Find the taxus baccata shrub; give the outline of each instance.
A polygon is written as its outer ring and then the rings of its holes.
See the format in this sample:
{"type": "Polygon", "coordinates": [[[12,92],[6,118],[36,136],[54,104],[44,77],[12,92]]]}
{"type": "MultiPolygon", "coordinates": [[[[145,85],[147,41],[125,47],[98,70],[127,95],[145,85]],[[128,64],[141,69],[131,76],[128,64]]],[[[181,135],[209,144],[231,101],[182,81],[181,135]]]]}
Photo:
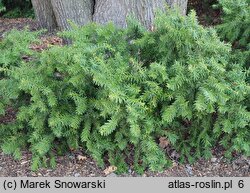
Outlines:
{"type": "Polygon", "coordinates": [[[222,11],[222,23],[218,26],[217,27],[218,30],[220,35],[226,40],[231,42],[235,44],[235,47],[240,48],[248,48],[249,50],[250,39],[250,35],[249,37],[250,31],[250,1],[248,0],[219,0],[218,2],[219,4],[215,6],[217,7],[221,7],[222,11]]]}
{"type": "MultiPolygon", "coordinates": [[[[218,2],[219,4],[215,7],[220,7],[222,10],[222,23],[216,27],[221,39],[232,43],[234,51],[234,59],[235,59],[244,64],[245,68],[249,70],[250,64],[250,28],[250,0],[219,0],[218,2]]],[[[249,77],[249,81],[250,83],[250,79],[249,77]]]]}
{"type": "MultiPolygon", "coordinates": [[[[216,27],[216,28],[221,39],[232,44],[232,50],[233,48],[232,57],[233,62],[241,63],[246,71],[248,72],[247,82],[250,84],[250,46],[250,0],[219,0],[217,5],[214,6],[222,8],[222,23],[216,27]]],[[[246,102],[249,110],[250,108],[250,96],[248,96],[246,102]]]]}
{"type": "MultiPolygon", "coordinates": [[[[166,137],[167,142],[180,152],[182,162],[186,157],[190,161],[202,157],[211,158],[211,149],[218,143],[224,146],[227,150],[226,154],[236,151],[249,155],[249,141],[250,133],[248,128],[250,119],[249,113],[242,102],[249,93],[249,87],[245,82],[245,74],[240,65],[229,62],[231,51],[229,46],[220,41],[213,29],[206,29],[199,25],[193,12],[185,17],[176,12],[169,12],[168,16],[159,13],[151,31],[147,31],[133,20],[129,20],[129,27],[125,29],[117,29],[111,24],[100,26],[96,24],[90,24],[81,28],[75,27],[70,31],[60,34],[72,43],[64,46],[54,46],[44,52],[31,54],[32,60],[23,62],[20,58],[18,65],[10,69],[1,82],[12,81],[17,85],[16,96],[1,93],[2,97],[11,96],[11,102],[15,101],[18,112],[16,122],[9,124],[2,124],[0,129],[2,148],[5,153],[13,154],[19,157],[21,147],[28,146],[33,154],[33,170],[46,163],[49,156],[51,166],[55,165],[55,155],[66,149],[73,150],[81,147],[95,159],[100,166],[104,166],[106,160],[112,165],[117,166],[120,173],[128,170],[128,164],[132,164],[136,171],[141,172],[147,168],[154,171],[158,171],[171,164],[163,149],[158,145],[160,137],[166,137]]],[[[10,35],[3,41],[8,41],[10,35]]],[[[7,91],[12,92],[11,88],[7,91]]]]}
{"type": "MultiPolygon", "coordinates": [[[[30,44],[37,42],[38,42],[37,37],[40,32],[35,32],[31,33],[26,30],[21,32],[17,31],[18,30],[13,30],[8,36],[1,41],[0,39],[0,43],[0,79],[0,115],[4,115],[4,104],[6,103],[7,104],[10,99],[14,99],[17,95],[16,91],[17,92],[19,91],[18,86],[19,82],[12,78],[12,73],[11,73],[15,68],[19,67],[21,63],[23,63],[22,59],[23,57],[27,57],[32,55],[35,56],[37,52],[32,51],[30,48],[30,44]]],[[[13,102],[16,103],[15,99],[13,102]]]]}

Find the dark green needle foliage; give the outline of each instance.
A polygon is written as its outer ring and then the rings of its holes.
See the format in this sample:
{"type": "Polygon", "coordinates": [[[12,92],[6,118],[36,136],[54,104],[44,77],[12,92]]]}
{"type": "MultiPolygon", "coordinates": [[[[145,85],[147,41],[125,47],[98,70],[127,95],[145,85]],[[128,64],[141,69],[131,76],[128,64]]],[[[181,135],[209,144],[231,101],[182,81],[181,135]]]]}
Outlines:
{"type": "Polygon", "coordinates": [[[221,7],[222,9],[222,24],[218,26],[218,30],[220,34],[224,39],[234,43],[237,48],[248,48],[249,50],[250,36],[250,0],[219,0],[219,4],[215,7],[221,7]]]}
{"type": "MultiPolygon", "coordinates": [[[[247,78],[247,82],[250,83],[250,45],[250,0],[219,0],[216,6],[222,9],[222,23],[216,27],[221,39],[232,44],[232,50],[233,48],[232,57],[233,62],[241,63],[245,70],[248,74],[247,78]]],[[[250,108],[250,96],[248,96],[246,102],[249,110],[250,108]]]]}
{"type": "Polygon", "coordinates": [[[219,4],[215,6],[221,8],[223,13],[222,16],[222,22],[221,24],[217,26],[217,30],[219,33],[220,37],[224,40],[232,43],[234,51],[234,60],[237,60],[242,63],[245,67],[245,68],[249,70],[250,64],[250,8],[250,0],[219,0],[219,4]]]}
{"type": "MultiPolygon", "coordinates": [[[[104,27],[93,23],[83,27],[75,27],[70,31],[60,34],[65,38],[70,39],[71,44],[63,46],[55,46],[40,53],[35,53],[26,49],[31,42],[21,39],[23,46],[18,52],[28,54],[33,58],[28,61],[22,61],[20,55],[13,56],[6,54],[0,56],[0,63],[2,71],[0,98],[5,100],[2,110],[8,105],[14,104],[18,112],[16,122],[9,124],[2,124],[0,128],[0,142],[5,153],[14,154],[18,159],[21,147],[28,146],[33,154],[33,170],[47,163],[46,158],[51,158],[51,166],[55,165],[54,155],[66,149],[75,149],[82,147],[97,161],[100,166],[104,166],[107,159],[110,165],[117,165],[119,173],[126,171],[130,163],[139,173],[147,168],[153,171],[159,171],[172,163],[162,148],[158,145],[160,137],[166,137],[170,144],[180,152],[183,161],[187,158],[191,163],[194,159],[202,157],[209,158],[211,154],[211,149],[218,143],[225,147],[229,156],[234,150],[250,156],[249,126],[250,116],[244,105],[244,101],[249,91],[249,87],[245,81],[246,75],[239,64],[230,62],[231,51],[230,46],[220,41],[213,29],[206,29],[199,25],[194,12],[185,17],[176,12],[172,11],[167,15],[158,13],[153,30],[149,32],[132,19],[128,21],[129,25],[128,29],[117,29],[111,23],[104,27]],[[8,84],[13,85],[7,89],[8,84]]],[[[7,53],[16,46],[7,44],[15,32],[11,32],[1,44],[1,51],[7,53]]],[[[24,32],[33,37],[33,33],[24,32]]]]}

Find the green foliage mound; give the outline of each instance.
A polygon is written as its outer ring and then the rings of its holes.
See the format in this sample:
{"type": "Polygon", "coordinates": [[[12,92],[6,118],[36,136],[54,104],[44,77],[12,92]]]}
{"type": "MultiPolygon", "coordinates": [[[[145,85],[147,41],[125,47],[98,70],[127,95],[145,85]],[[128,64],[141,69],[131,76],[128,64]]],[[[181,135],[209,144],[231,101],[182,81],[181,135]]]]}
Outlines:
{"type": "Polygon", "coordinates": [[[226,41],[231,42],[233,46],[235,57],[239,61],[243,63],[244,63],[246,68],[249,69],[250,65],[250,29],[250,0],[219,0],[218,3],[217,7],[219,6],[222,10],[223,11],[222,18],[222,24],[216,27],[218,31],[221,38],[226,41]]]}
{"type": "MultiPolygon", "coordinates": [[[[248,73],[247,81],[250,85],[250,75],[249,77],[250,71],[250,0],[219,0],[216,6],[221,8],[223,13],[222,16],[222,23],[216,27],[219,34],[222,40],[232,43],[233,52],[232,53],[232,61],[242,64],[245,69],[248,73]]],[[[250,108],[250,96],[248,96],[246,102],[249,110],[250,108]]]]}
{"type": "Polygon", "coordinates": [[[250,135],[249,128],[250,114],[246,109],[243,102],[250,90],[245,81],[245,75],[240,64],[230,62],[231,47],[220,41],[213,29],[205,29],[199,25],[193,12],[185,18],[176,12],[171,12],[167,15],[158,14],[153,31],[148,31],[133,20],[129,20],[129,27],[125,30],[116,28],[111,24],[103,27],[93,23],[81,28],[75,26],[73,30],[60,34],[73,43],[63,46],[54,46],[47,50],[39,53],[27,49],[37,34],[26,32],[32,38],[12,39],[24,32],[12,32],[0,44],[2,52],[0,59],[1,74],[0,87],[0,98],[4,99],[2,111],[9,105],[14,105],[18,112],[15,123],[4,124],[0,125],[0,143],[3,151],[16,157],[20,157],[20,148],[28,146],[33,154],[33,170],[46,163],[49,156],[50,166],[55,166],[55,154],[61,153],[66,149],[70,150],[82,147],[97,161],[100,166],[104,166],[104,160],[108,160],[109,164],[117,166],[119,172],[127,171],[129,161],[139,173],[147,168],[154,171],[158,171],[171,164],[163,149],[158,145],[160,137],[166,137],[169,143],[180,152],[182,162],[187,158],[191,162],[197,158],[203,157],[207,158],[211,157],[211,149],[218,143],[224,146],[227,150],[226,155],[230,156],[234,150],[250,156],[250,135]],[[32,59],[24,62],[21,58],[23,54],[27,55],[32,59]],[[12,44],[15,40],[19,44],[12,44]]]}
{"type": "Polygon", "coordinates": [[[247,46],[249,50],[250,39],[250,35],[249,37],[250,31],[250,0],[219,0],[219,5],[222,9],[223,13],[222,18],[222,23],[218,28],[220,34],[224,39],[236,44],[235,46],[241,48],[239,47],[247,48],[247,46]]]}

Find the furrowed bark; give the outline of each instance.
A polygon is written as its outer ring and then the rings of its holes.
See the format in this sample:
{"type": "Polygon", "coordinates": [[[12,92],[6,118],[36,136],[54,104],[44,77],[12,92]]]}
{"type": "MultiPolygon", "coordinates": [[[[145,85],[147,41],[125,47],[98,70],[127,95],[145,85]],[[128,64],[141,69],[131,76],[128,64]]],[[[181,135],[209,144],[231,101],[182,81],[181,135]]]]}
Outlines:
{"type": "Polygon", "coordinates": [[[93,20],[96,22],[101,24],[105,24],[109,22],[114,22],[115,25],[119,27],[125,28],[127,26],[126,21],[127,16],[131,15],[133,16],[141,22],[145,27],[150,28],[154,19],[155,15],[155,11],[158,9],[164,10],[165,2],[164,0],[109,0],[96,0],[93,20]]]}
{"type": "Polygon", "coordinates": [[[32,4],[35,11],[36,19],[37,19],[39,24],[41,28],[45,28],[49,31],[52,31],[56,29],[57,27],[56,19],[52,8],[51,1],[52,0],[32,0],[32,4]]]}
{"type": "Polygon", "coordinates": [[[71,21],[81,26],[86,24],[92,21],[102,24],[106,24],[109,22],[113,22],[116,26],[124,28],[127,26],[126,20],[128,16],[132,16],[139,20],[143,25],[151,30],[156,11],[159,10],[165,11],[166,4],[168,4],[171,8],[178,7],[182,13],[182,14],[186,14],[187,6],[187,0],[31,0],[35,10],[36,16],[41,26],[50,30],[54,29],[58,26],[60,30],[69,30],[71,27],[68,21],[71,21]]]}
{"type": "Polygon", "coordinates": [[[171,7],[169,8],[175,8],[175,7],[180,9],[181,13],[184,15],[186,15],[187,10],[187,6],[188,0],[166,0],[168,5],[171,7]]]}
{"type": "Polygon", "coordinates": [[[92,18],[94,2],[93,0],[51,0],[52,5],[56,19],[58,25],[61,30],[69,30],[71,27],[68,21],[71,21],[81,26],[86,24],[92,21],[92,18]]]}

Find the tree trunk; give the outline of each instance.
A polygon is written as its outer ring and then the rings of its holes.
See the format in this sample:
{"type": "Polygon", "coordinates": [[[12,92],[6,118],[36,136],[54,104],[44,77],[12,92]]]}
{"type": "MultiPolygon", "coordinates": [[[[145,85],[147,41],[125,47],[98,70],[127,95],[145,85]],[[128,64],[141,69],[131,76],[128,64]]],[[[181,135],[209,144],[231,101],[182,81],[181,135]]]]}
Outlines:
{"type": "Polygon", "coordinates": [[[71,21],[79,25],[84,25],[92,21],[103,24],[105,24],[109,22],[113,22],[116,26],[124,28],[127,26],[126,21],[127,16],[131,15],[140,21],[143,25],[149,29],[152,27],[153,22],[155,15],[155,11],[159,9],[164,11],[166,2],[171,8],[175,7],[179,7],[182,13],[186,15],[187,3],[188,0],[32,0],[32,3],[35,10],[36,16],[41,26],[50,30],[58,26],[62,30],[66,30],[70,29],[70,25],[67,21],[71,21]]]}
{"type": "Polygon", "coordinates": [[[94,1],[92,0],[51,0],[51,1],[56,19],[58,25],[61,30],[66,29],[66,30],[70,29],[70,25],[68,21],[71,21],[79,25],[84,25],[92,21],[92,17],[94,5],[94,1]]]}
{"type": "Polygon", "coordinates": [[[111,21],[114,22],[115,25],[119,27],[126,27],[126,20],[127,16],[131,15],[137,19],[145,26],[149,29],[152,25],[152,24],[155,14],[154,14],[157,9],[164,9],[164,6],[165,0],[110,0],[96,0],[94,12],[94,16],[93,20],[98,23],[105,24],[111,21]]]}
{"type": "Polygon", "coordinates": [[[176,7],[180,9],[181,13],[184,15],[186,15],[187,7],[188,0],[166,0],[169,6],[172,8],[176,7]]]}
{"type": "Polygon", "coordinates": [[[35,11],[36,18],[38,21],[41,28],[44,28],[50,31],[55,30],[57,26],[55,16],[52,8],[51,1],[49,0],[32,0],[32,4],[35,11]]]}

